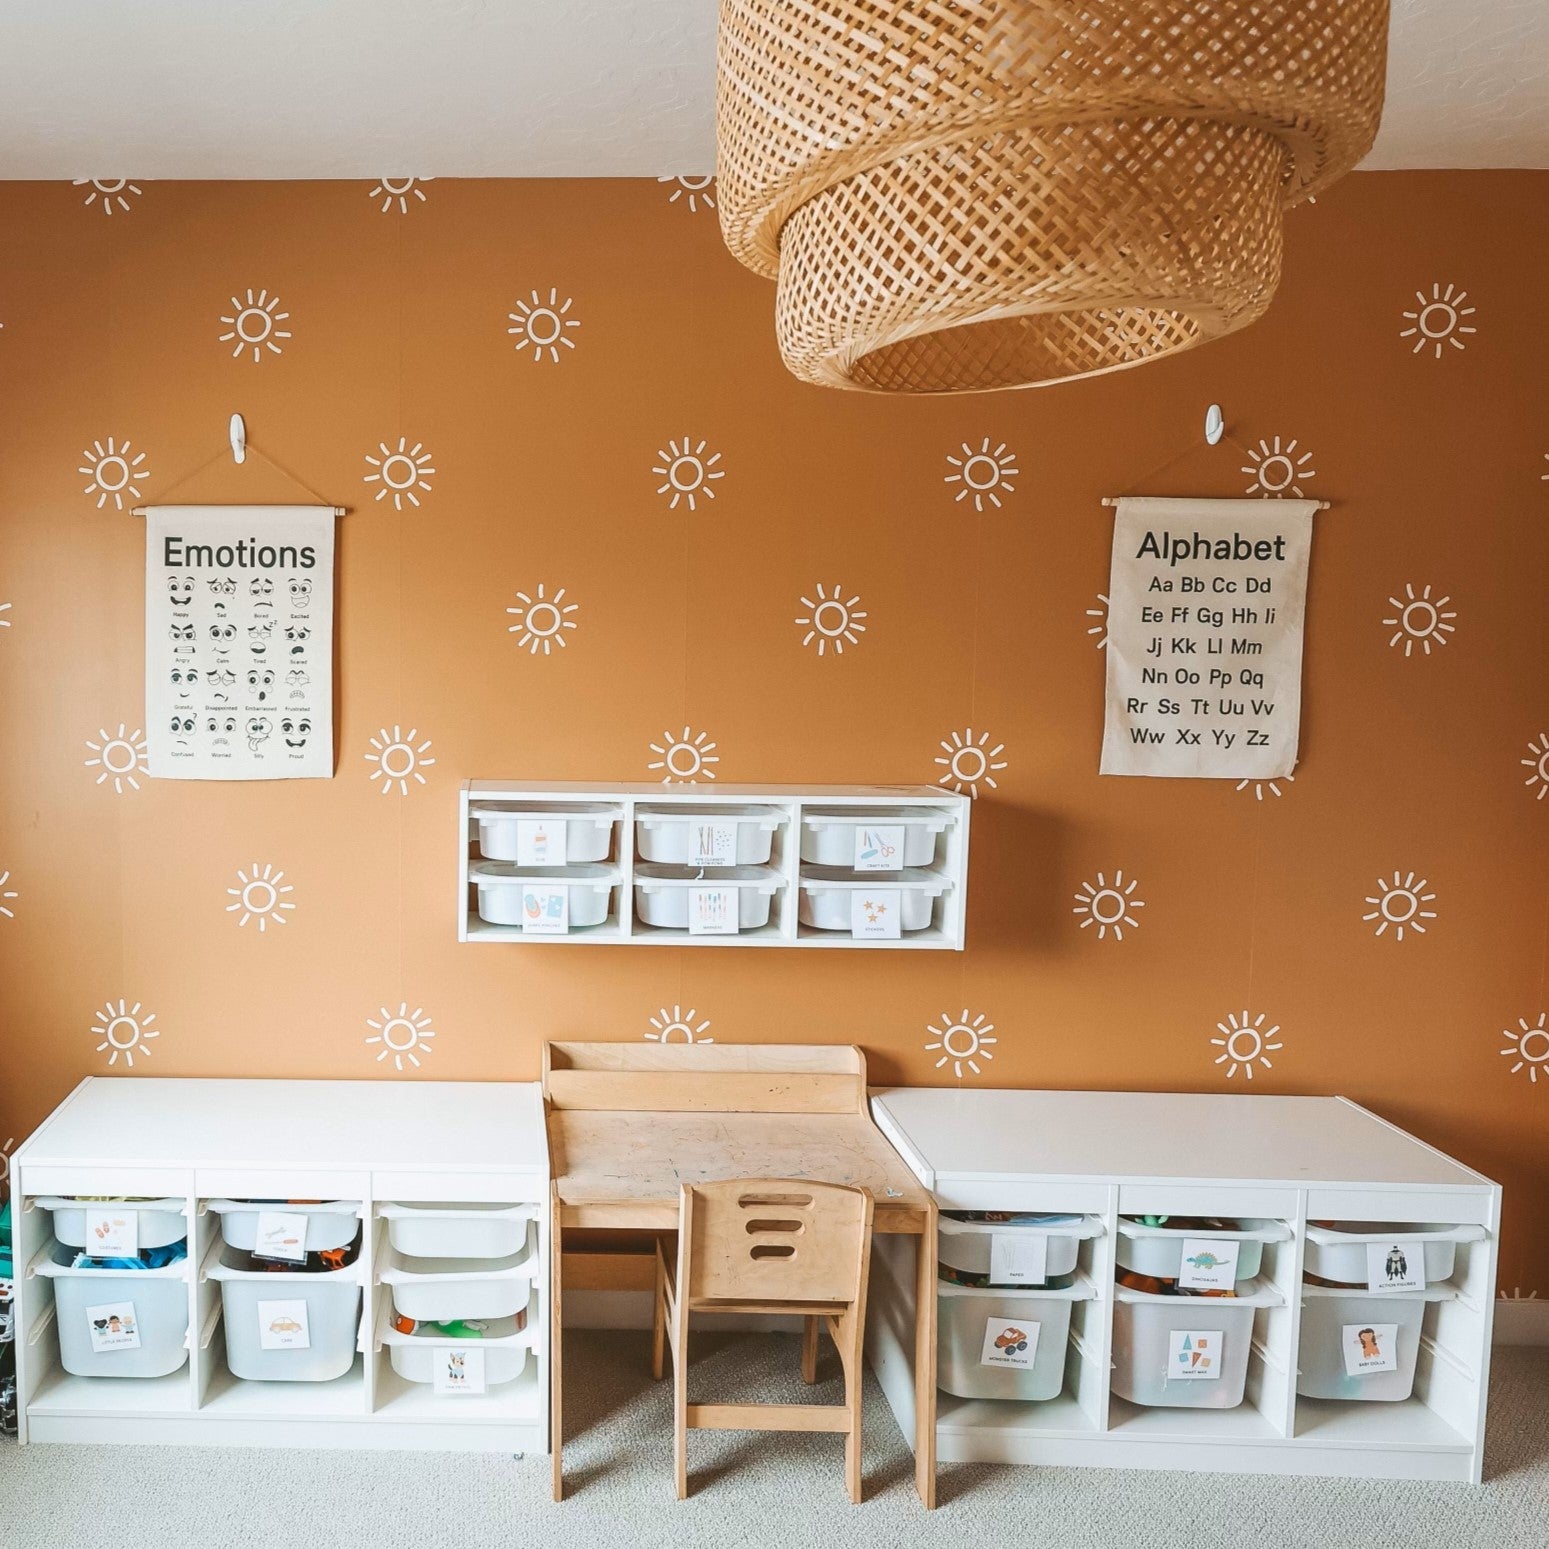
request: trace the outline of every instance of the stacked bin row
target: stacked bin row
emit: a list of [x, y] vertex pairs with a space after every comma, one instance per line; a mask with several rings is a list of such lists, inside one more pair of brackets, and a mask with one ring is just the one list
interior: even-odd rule
[[470, 806], [470, 818], [476, 823], [479, 860], [470, 863], [470, 879], [476, 892], [478, 916], [487, 923], [519, 927], [526, 933], [556, 935], [595, 928], [617, 918], [617, 896], [622, 876], [613, 855], [613, 832], [621, 814], [617, 805], [581, 802], [565, 807], [515, 802], [489, 802]]
[[933, 808], [903, 808], [881, 811], [852, 808], [808, 808], [801, 815], [799, 921], [806, 928], [868, 936], [886, 921], [886, 911], [896, 909], [896, 918], [886, 930], [888, 936], [906, 936], [929, 928], [937, 917], [939, 902], [953, 885], [943, 869], [938, 869], [944, 834], [953, 822], [949, 813]]
[[379, 1276], [385, 1297], [379, 1339], [396, 1374], [409, 1383], [426, 1384], [435, 1397], [477, 1396], [522, 1377], [532, 1351], [537, 1310], [531, 1305], [539, 1260], [532, 1205], [384, 1204], [377, 1211], [386, 1225], [387, 1246]]

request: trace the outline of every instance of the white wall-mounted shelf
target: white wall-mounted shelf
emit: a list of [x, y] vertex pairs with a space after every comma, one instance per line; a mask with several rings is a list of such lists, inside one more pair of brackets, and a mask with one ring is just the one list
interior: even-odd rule
[[[864, 786], [804, 787], [783, 786], [544, 783], [473, 780], [464, 783], [459, 797], [457, 906], [458, 940], [471, 942], [846, 949], [960, 950], [964, 947], [971, 800], [936, 787]], [[702, 809], [708, 821], [742, 808], [767, 808], [776, 818], [766, 869], [773, 891], [767, 923], [728, 934], [692, 934], [688, 928], [647, 924], [638, 903], [636, 886], [650, 880], [651, 863], [641, 857], [637, 822], [648, 814]], [[555, 934], [535, 933], [513, 923], [492, 923], [480, 916], [477, 881], [483, 862], [476, 809], [490, 805], [534, 813], [573, 813], [608, 822], [607, 858], [544, 868], [543, 884], [558, 884], [566, 872], [577, 881], [598, 885], [603, 867], [610, 892], [606, 919]], [[909, 812], [928, 811], [941, 819], [929, 859], [924, 865], [883, 872], [835, 872], [800, 859], [804, 818], [826, 811], [865, 814], [883, 826]], [[849, 930], [821, 928], [801, 920], [803, 884], [843, 888], [852, 879], [884, 891], [918, 889], [921, 900], [930, 895], [928, 924], [893, 938], [853, 936]], [[729, 868], [705, 867], [701, 873], [704, 885], [733, 880]]]
[[[548, 1155], [540, 1089], [536, 1084], [99, 1078], [85, 1079], [11, 1159], [17, 1300], [18, 1407], [22, 1442], [120, 1442], [522, 1452], [548, 1451]], [[397, 1375], [379, 1334], [393, 1291], [379, 1278], [388, 1258], [384, 1205], [417, 1203], [530, 1206], [536, 1236], [527, 1327], [532, 1352], [520, 1377], [479, 1394], [441, 1395]], [[242, 1380], [226, 1364], [221, 1288], [205, 1271], [220, 1255], [220, 1219], [208, 1202], [229, 1198], [358, 1200], [364, 1228], [356, 1268], [362, 1292], [354, 1362], [343, 1376], [324, 1382]], [[154, 1379], [74, 1375], [62, 1368], [51, 1283], [22, 1269], [53, 1247], [52, 1214], [36, 1202], [48, 1195], [175, 1198], [184, 1202], [189, 1223], [187, 1356], [179, 1371]]]
[[[1047, 1402], [964, 1399], [938, 1393], [937, 1451], [941, 1462], [990, 1461], [1055, 1465], [1478, 1482], [1482, 1474], [1500, 1201], [1500, 1187], [1344, 1098], [896, 1088], [873, 1095], [874, 1119], [943, 1209], [1078, 1212], [1102, 1219], [1104, 1234], [1081, 1244], [1081, 1269], [1099, 1289], [1097, 1299], [1075, 1304], [1062, 1395]], [[1290, 1227], [1288, 1240], [1265, 1245], [1261, 1277], [1280, 1303], [1256, 1311], [1245, 1399], [1237, 1408], [1164, 1408], [1131, 1403], [1112, 1392], [1114, 1241], [1120, 1217], [1154, 1213], [1274, 1220]], [[1307, 1221], [1446, 1223], [1483, 1229], [1458, 1246], [1452, 1298], [1427, 1305], [1412, 1396], [1403, 1402], [1329, 1401], [1297, 1395]], [[873, 1246], [868, 1354], [904, 1436], [914, 1435], [912, 1355], [913, 1275], [888, 1238]]]

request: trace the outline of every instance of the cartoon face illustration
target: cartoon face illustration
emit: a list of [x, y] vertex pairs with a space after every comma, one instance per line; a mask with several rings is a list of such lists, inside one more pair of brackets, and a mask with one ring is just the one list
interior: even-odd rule
[[175, 738], [181, 741], [185, 741], [188, 735], [193, 732], [196, 722], [192, 715], [181, 716], [174, 714], [171, 720], [171, 730]]
[[223, 601], [217, 599], [214, 605], [214, 610], [215, 616], [219, 619], [225, 619], [227, 616], [227, 604]]
[[293, 688], [301, 688], [310, 683], [310, 677], [306, 670], [300, 667], [294, 667], [287, 671], [285, 681], [287, 686]]
[[297, 577], [289, 580], [287, 584], [292, 607], [299, 610], [307, 607], [310, 602], [313, 584], [310, 578]]
[[305, 644], [310, 638], [311, 631], [308, 626], [300, 625], [291, 625], [286, 628], [285, 637], [290, 644], [290, 655], [297, 656], [304, 654]]
[[179, 700], [186, 700], [190, 698], [199, 681], [199, 674], [197, 669], [191, 666], [173, 666], [171, 673], [171, 683]]
[[273, 728], [272, 723], [267, 717], [251, 717], [246, 724], [246, 733], [250, 750], [254, 752], [259, 751], [261, 744], [271, 736]]
[[173, 643], [173, 655], [179, 657], [192, 657], [195, 653], [195, 627], [191, 624], [181, 624], [173, 623], [170, 627], [170, 637]]
[[222, 657], [229, 655], [236, 631], [236, 626], [228, 622], [212, 624], [207, 631], [217, 656]]
[[248, 687], [260, 703], [266, 702], [274, 682], [274, 671], [264, 668], [252, 668], [246, 675]]
[[255, 656], [260, 657], [266, 654], [268, 647], [268, 641], [273, 631], [273, 619], [256, 622], [248, 628], [249, 642], [249, 651]]
[[287, 747], [298, 749], [304, 748], [311, 732], [311, 723], [309, 718], [286, 715], [281, 721], [281, 731]]
[[191, 576], [178, 577], [171, 576], [167, 577], [169, 600], [174, 608], [186, 607], [190, 604], [195, 586], [195, 579]]
[[234, 577], [225, 576], [211, 578], [206, 582], [211, 593], [217, 596], [229, 597], [235, 594], [236, 584]]
[[227, 666], [221, 665], [208, 672], [205, 679], [210, 685], [220, 688], [229, 688], [235, 683], [235, 676], [232, 670]]
[[249, 583], [249, 592], [254, 599], [270, 597], [273, 591], [273, 580], [266, 576], [254, 576]]
[[211, 715], [206, 722], [206, 728], [213, 738], [212, 746], [229, 746], [230, 735], [236, 730], [236, 718], [229, 715], [221, 716]]

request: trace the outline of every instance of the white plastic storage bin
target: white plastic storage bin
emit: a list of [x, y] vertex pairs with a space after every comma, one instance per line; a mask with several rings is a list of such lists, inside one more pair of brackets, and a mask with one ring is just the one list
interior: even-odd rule
[[[353, 1242], [359, 1226], [360, 1206], [355, 1202], [340, 1201], [312, 1204], [218, 1200], [207, 1202], [207, 1209], [220, 1217], [222, 1238], [227, 1245], [267, 1258], [296, 1258], [302, 1253], [341, 1248]], [[306, 1216], [305, 1244], [259, 1242], [258, 1230], [262, 1214]]]
[[609, 916], [613, 892], [618, 882], [618, 873], [609, 866], [589, 864], [563, 867], [517, 867], [509, 863], [486, 861], [470, 865], [470, 877], [477, 890], [477, 912], [487, 923], [519, 926], [524, 923], [524, 896], [529, 885], [536, 883], [546, 888], [562, 885], [567, 889], [568, 929], [574, 929], [601, 925]]
[[1192, 1241], [1231, 1242], [1239, 1245], [1234, 1279], [1240, 1282], [1254, 1279], [1260, 1273], [1263, 1244], [1286, 1241], [1293, 1235], [1287, 1223], [1256, 1218], [1224, 1223], [1219, 1228], [1213, 1225], [1153, 1226], [1120, 1218], [1117, 1224], [1116, 1260], [1119, 1267], [1159, 1279], [1177, 1280], [1182, 1272], [1185, 1242]]
[[1377, 1243], [1384, 1257], [1393, 1245], [1423, 1244], [1424, 1277], [1428, 1285], [1448, 1280], [1454, 1272], [1457, 1243], [1483, 1240], [1485, 1230], [1479, 1225], [1408, 1225], [1388, 1223], [1352, 1222], [1331, 1226], [1307, 1225], [1305, 1232], [1304, 1272], [1326, 1280], [1368, 1287], [1368, 1248]]
[[536, 1263], [532, 1236], [528, 1236], [523, 1251], [505, 1260], [406, 1257], [391, 1249], [378, 1279], [390, 1288], [396, 1312], [419, 1321], [441, 1322], [457, 1319], [494, 1319], [511, 1317], [528, 1306]]
[[1404, 1293], [1349, 1291], [1306, 1285], [1301, 1288], [1302, 1301], [1297, 1386], [1298, 1395], [1319, 1399], [1402, 1402], [1411, 1396], [1426, 1302], [1448, 1299], [1454, 1294], [1450, 1288]]
[[[973, 1288], [937, 1281], [938, 1386], [959, 1397], [1046, 1401], [1062, 1391], [1072, 1303], [1090, 1293], [1086, 1286], [1052, 1290]], [[1031, 1365], [1022, 1366], [1005, 1363], [1030, 1358]]]
[[[85, 1377], [157, 1378], [176, 1372], [188, 1360], [189, 1262], [186, 1258], [158, 1269], [122, 1271], [70, 1267], [77, 1250], [61, 1246], [33, 1262], [33, 1273], [52, 1280], [61, 1360], [66, 1371]], [[138, 1346], [110, 1342], [133, 1336], [138, 1337]], [[108, 1342], [109, 1348], [93, 1348], [96, 1342]]]
[[[952, 822], [949, 812], [927, 808], [904, 808], [885, 810], [807, 808], [803, 814], [800, 850], [801, 861], [845, 869], [864, 866], [870, 871], [894, 871], [934, 864], [938, 837]], [[901, 854], [873, 857], [864, 841], [867, 833], [890, 828], [903, 828]], [[892, 863], [884, 866], [881, 859]]]
[[389, 1242], [399, 1253], [420, 1258], [502, 1259], [523, 1251], [534, 1214], [533, 1205], [427, 1203], [410, 1205], [382, 1204], [377, 1214], [388, 1222]]
[[900, 892], [900, 929], [905, 933], [927, 929], [932, 921], [934, 902], [950, 890], [951, 881], [928, 871], [909, 870], [885, 876], [860, 874], [834, 868], [814, 866], [802, 868], [799, 908], [799, 922], [818, 929], [850, 932], [852, 928], [851, 895], [858, 890], [891, 889]]
[[1014, 1218], [1003, 1221], [963, 1221], [943, 1211], [938, 1221], [938, 1256], [941, 1263], [961, 1272], [976, 1275], [991, 1274], [994, 1237], [1044, 1238], [1044, 1276], [1015, 1283], [1035, 1286], [1075, 1271], [1081, 1240], [1102, 1235], [1102, 1223], [1089, 1217], [1067, 1216]]
[[784, 819], [778, 808], [753, 806], [688, 806], [656, 809], [637, 808], [635, 824], [640, 858], [647, 862], [691, 867], [760, 866], [770, 861], [774, 833]]
[[206, 1275], [221, 1284], [227, 1365], [233, 1376], [246, 1380], [326, 1382], [347, 1374], [354, 1363], [362, 1295], [357, 1264], [329, 1272], [268, 1272], [242, 1269], [239, 1251], [227, 1248]]
[[84, 1200], [49, 1196], [38, 1198], [34, 1203], [51, 1212], [54, 1236], [60, 1244], [79, 1249], [88, 1249], [87, 1211], [110, 1210], [117, 1214], [136, 1214], [138, 1251], [142, 1252], [171, 1245], [187, 1237], [186, 1203], [181, 1199], [113, 1200]]
[[[1284, 1304], [1278, 1291], [1258, 1285], [1251, 1293], [1234, 1297], [1156, 1295], [1116, 1286], [1112, 1338], [1112, 1390], [1121, 1398], [1149, 1407], [1234, 1408], [1243, 1401], [1256, 1309]], [[1212, 1375], [1184, 1375], [1202, 1371]]]
[[[600, 803], [580, 803], [564, 808], [518, 803], [474, 803], [467, 809], [478, 825], [478, 848], [485, 859], [519, 863], [524, 859], [520, 844], [521, 824], [540, 822], [554, 834], [563, 825], [563, 855], [556, 849], [552, 857], [543, 857], [555, 865], [606, 861], [610, 855], [612, 827], [619, 818], [621, 809]], [[543, 863], [529, 852], [529, 864]], [[529, 841], [537, 835], [529, 828]]]
[[655, 927], [689, 930], [693, 889], [734, 888], [737, 894], [737, 931], [757, 929], [768, 924], [774, 897], [780, 885], [780, 875], [771, 868], [750, 866], [719, 869], [712, 876], [695, 869], [643, 863], [635, 867], [636, 912], [643, 923]]
[[485, 1387], [497, 1387], [519, 1378], [527, 1367], [532, 1336], [528, 1329], [519, 1329], [515, 1318], [507, 1317], [490, 1322], [484, 1338], [475, 1340], [441, 1337], [425, 1332], [406, 1334], [387, 1327], [381, 1337], [394, 1371], [407, 1381], [424, 1384], [434, 1383], [438, 1366], [449, 1351], [480, 1351], [483, 1356], [483, 1378]]

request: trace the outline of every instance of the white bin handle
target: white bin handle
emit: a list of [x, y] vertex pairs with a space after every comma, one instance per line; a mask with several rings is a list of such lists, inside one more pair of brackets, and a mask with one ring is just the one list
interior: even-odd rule
[[29, 1203], [50, 1210], [87, 1210], [119, 1207], [139, 1213], [152, 1211], [187, 1216], [187, 1200], [180, 1198], [118, 1200], [100, 1200], [50, 1196], [34, 1197]]
[[1195, 1228], [1182, 1228], [1166, 1226], [1153, 1226], [1120, 1218], [1117, 1224], [1118, 1234], [1131, 1240], [1159, 1237], [1181, 1239], [1185, 1237], [1214, 1240], [1272, 1243], [1287, 1241], [1294, 1235], [1288, 1223], [1274, 1221], [1263, 1227], [1232, 1229], [1203, 1227]]
[[303, 1204], [284, 1202], [235, 1201], [227, 1199], [213, 1199], [205, 1202], [205, 1209], [220, 1215], [227, 1213], [273, 1213], [319, 1215], [343, 1215], [360, 1219], [362, 1212], [361, 1202], [353, 1201], [337, 1201]]
[[377, 1206], [376, 1213], [380, 1218], [392, 1220], [401, 1219], [460, 1219], [477, 1221], [535, 1219], [538, 1207], [533, 1203], [519, 1204], [500, 1210], [473, 1209], [468, 1206], [431, 1206], [385, 1203]]
[[1410, 1227], [1398, 1224], [1386, 1230], [1355, 1232], [1309, 1224], [1306, 1228], [1307, 1240], [1321, 1246], [1349, 1245], [1390, 1240], [1463, 1243], [1482, 1241], [1487, 1236], [1483, 1226], [1476, 1224], [1461, 1224], [1452, 1226]]
[[1218, 1300], [1225, 1306], [1280, 1307], [1285, 1305], [1285, 1298], [1277, 1288], [1255, 1281], [1256, 1288], [1252, 1293], [1226, 1298], [1185, 1298], [1173, 1295], [1142, 1292], [1126, 1287], [1115, 1287], [1115, 1301], [1138, 1304], [1166, 1304], [1176, 1306], [1187, 1300], [1198, 1301], [1203, 1308]]

